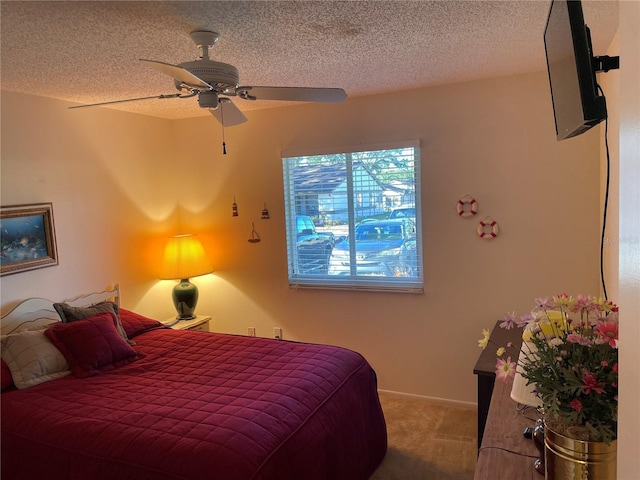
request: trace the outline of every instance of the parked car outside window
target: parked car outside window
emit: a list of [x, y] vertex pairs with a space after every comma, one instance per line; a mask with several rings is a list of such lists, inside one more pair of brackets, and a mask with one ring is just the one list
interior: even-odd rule
[[390, 219], [401, 218], [407, 218], [412, 219], [415, 223], [416, 210], [414, 205], [401, 205], [401, 206], [393, 208], [390, 213], [389, 216]]
[[310, 216], [300, 215], [296, 217], [296, 232], [297, 238], [296, 242], [297, 252], [297, 271], [301, 273], [312, 274], [326, 274], [328, 269], [329, 259], [335, 241], [333, 233], [329, 232], [317, 232], [316, 227]]
[[[417, 260], [415, 226], [410, 219], [397, 218], [385, 220], [365, 220], [355, 227], [355, 275], [373, 275], [395, 277], [414, 277], [417, 270]], [[335, 245], [330, 260], [328, 275], [352, 275], [350, 250], [348, 238]]]

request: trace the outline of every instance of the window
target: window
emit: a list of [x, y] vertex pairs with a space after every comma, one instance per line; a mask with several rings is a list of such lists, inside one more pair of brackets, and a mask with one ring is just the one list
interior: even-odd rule
[[400, 144], [349, 149], [340, 152], [284, 153], [282, 158], [284, 181], [287, 237], [288, 278], [290, 286], [355, 289], [389, 290], [423, 292], [422, 243], [420, 208], [420, 156], [417, 142], [404, 142]]

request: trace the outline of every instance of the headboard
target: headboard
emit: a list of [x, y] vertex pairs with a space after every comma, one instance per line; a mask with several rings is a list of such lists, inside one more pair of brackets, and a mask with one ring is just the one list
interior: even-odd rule
[[[22, 301], [0, 319], [0, 333], [4, 335], [41, 325], [45, 325], [56, 321], [60, 321], [60, 317], [52, 305], [56, 302], [43, 298], [34, 297]], [[104, 301], [111, 301], [120, 304], [120, 298], [119, 285], [115, 285], [100, 292], [95, 292], [78, 296], [63, 302], [75, 307], [86, 307]]]

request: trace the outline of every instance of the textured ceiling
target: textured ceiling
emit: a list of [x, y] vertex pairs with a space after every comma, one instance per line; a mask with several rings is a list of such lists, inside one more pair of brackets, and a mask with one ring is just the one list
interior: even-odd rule
[[[188, 34], [197, 27], [216, 30], [221, 40], [210, 52], [211, 59], [232, 64], [239, 68], [241, 85], [339, 87], [353, 97], [498, 76], [546, 70], [542, 36], [550, 2], [533, 0], [491, 1], [474, 0], [404, 1], [84, 1], [1, 1], [1, 87], [5, 90], [51, 97], [79, 103], [91, 103], [174, 93], [173, 81], [138, 61], [143, 58], [175, 64], [197, 59], [199, 53]], [[587, 1], [582, 2], [586, 21], [591, 27], [595, 54], [604, 54], [618, 27], [618, 1]], [[192, 98], [128, 102], [109, 107], [149, 115], [173, 119], [208, 115]], [[278, 106], [280, 102], [234, 100], [241, 110]]]

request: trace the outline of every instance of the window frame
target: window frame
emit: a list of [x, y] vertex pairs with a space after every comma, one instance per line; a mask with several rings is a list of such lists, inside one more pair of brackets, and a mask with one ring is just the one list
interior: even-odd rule
[[[421, 165], [422, 161], [419, 140], [409, 140], [378, 144], [372, 144], [338, 148], [286, 150], [281, 153], [284, 186], [287, 259], [287, 271], [289, 286], [293, 288], [305, 288], [351, 290], [386, 291], [409, 293], [424, 293], [424, 259], [422, 225]], [[297, 242], [297, 216], [301, 215], [296, 210], [296, 205], [292, 162], [300, 158], [330, 155], [345, 155], [345, 172], [347, 187], [346, 198], [347, 202], [348, 228], [347, 235], [349, 239], [355, 239], [356, 219], [355, 203], [370, 201], [374, 196], [373, 192], [366, 194], [360, 189], [358, 198], [354, 193], [353, 155], [365, 152], [379, 152], [405, 149], [413, 149], [413, 204], [415, 208], [415, 229], [416, 277], [391, 277], [353, 274], [356, 268], [353, 261], [355, 257], [355, 240], [351, 241], [349, 246], [352, 274], [343, 276], [328, 275], [328, 271], [322, 274], [296, 272], [294, 268], [298, 261]], [[389, 197], [385, 197], [381, 204], [383, 209], [389, 208], [389, 212], [400, 204], [388, 204]]]

